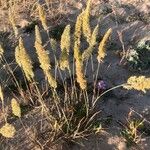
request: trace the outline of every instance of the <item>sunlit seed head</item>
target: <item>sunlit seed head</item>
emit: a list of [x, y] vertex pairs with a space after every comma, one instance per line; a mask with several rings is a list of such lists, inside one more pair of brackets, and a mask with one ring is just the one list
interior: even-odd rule
[[10, 23], [12, 26], [15, 36], [17, 37], [19, 32], [18, 31], [15, 21], [15, 18], [14, 14], [10, 8], [9, 7], [8, 14], [8, 15]]
[[39, 28], [36, 24], [35, 29], [35, 39], [38, 43], [42, 44], [42, 40]]
[[32, 67], [32, 62], [27, 52], [26, 51], [26, 50], [23, 43], [23, 39], [21, 37], [19, 40], [19, 51], [18, 49], [19, 54], [20, 54], [18, 59], [21, 59], [16, 61], [18, 61], [19, 64], [20, 62], [21, 67], [23, 70], [28, 81], [32, 81], [34, 77], [33, 66]]
[[20, 118], [21, 116], [21, 112], [20, 105], [17, 101], [17, 100], [13, 98], [11, 101], [11, 103], [12, 113], [16, 116]]
[[16, 130], [14, 126], [8, 123], [7, 122], [4, 126], [3, 125], [1, 129], [0, 127], [0, 135], [1, 133], [4, 137], [9, 138], [13, 138], [16, 132]]
[[143, 91], [145, 93], [147, 92], [145, 91], [150, 89], [150, 78], [146, 78], [145, 76], [138, 76], [140, 77], [135, 76], [131, 76], [127, 81], [127, 82], [123, 87], [126, 89], [131, 90], [129, 89], [134, 89], [139, 91]]
[[21, 63], [20, 54], [20, 50], [18, 45], [15, 49], [15, 59], [18, 65], [21, 67]]
[[83, 25], [82, 23], [83, 26], [82, 27], [84, 36], [86, 37], [88, 42], [90, 43], [92, 31], [91, 32], [90, 22], [90, 18], [91, 4], [91, 0], [88, 0], [87, 3], [86, 9], [85, 10], [83, 14]]
[[42, 69], [45, 75], [46, 76], [51, 87], [55, 88], [57, 87], [57, 83], [55, 79], [53, 77], [51, 71], [50, 59], [47, 53], [41, 44], [36, 41], [35, 42], [36, 53], [37, 53], [40, 64], [40, 66]]
[[106, 44], [112, 32], [112, 31], [111, 27], [110, 29], [108, 29], [103, 38], [99, 45], [99, 49], [97, 59], [100, 64], [101, 60], [102, 62], [104, 58], [105, 58], [106, 54]]
[[80, 59], [76, 59], [76, 71], [77, 81], [79, 84], [81, 89], [84, 90], [85, 90], [87, 86], [87, 82], [84, 77], [83, 70], [83, 65], [81, 60]]
[[48, 30], [47, 21], [45, 12], [43, 7], [39, 4], [38, 5], [39, 17], [43, 27], [45, 30]]
[[71, 45], [70, 32], [71, 28], [70, 25], [67, 25], [65, 28], [63, 33], [61, 37], [61, 44], [60, 44], [62, 52], [63, 51], [67, 51], [68, 55], [69, 54], [70, 46]]

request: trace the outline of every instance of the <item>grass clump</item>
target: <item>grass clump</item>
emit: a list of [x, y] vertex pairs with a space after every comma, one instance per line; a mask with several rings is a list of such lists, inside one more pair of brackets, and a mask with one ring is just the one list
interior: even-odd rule
[[[61, 37], [60, 47], [61, 49], [61, 55], [58, 61], [55, 55], [56, 50], [53, 51], [55, 60], [55, 75], [53, 75], [51, 61], [47, 52], [44, 47], [38, 26], [35, 26], [35, 50], [40, 64], [40, 68], [42, 69], [45, 76], [49, 84], [44, 90], [44, 93], [39, 87], [34, 78], [35, 74], [34, 74], [32, 61], [29, 56], [24, 46], [22, 37], [19, 40], [19, 45], [16, 47], [15, 56], [16, 61], [19, 67], [23, 70], [26, 81], [25, 82], [32, 104], [36, 105], [40, 105], [41, 111], [43, 115], [48, 121], [50, 128], [51, 126], [50, 137], [49, 141], [54, 142], [60, 139], [68, 139], [73, 141], [79, 138], [83, 138], [87, 136], [95, 131], [95, 123], [94, 121], [99, 113], [92, 105], [89, 99], [92, 96], [88, 94], [87, 89], [88, 84], [85, 75], [85, 71], [84, 65], [85, 61], [82, 56], [83, 54], [80, 49], [82, 42], [81, 44], [82, 35], [84, 35], [87, 41], [92, 48], [96, 45], [96, 41], [98, 32], [98, 24], [91, 35], [91, 31], [89, 18], [90, 16], [90, 0], [88, 3], [86, 10], [81, 13], [77, 18], [75, 27], [74, 38], [73, 42], [71, 41], [72, 39], [70, 31], [71, 29], [70, 25], [66, 26]], [[21, 119], [21, 111], [20, 106], [16, 99], [12, 99], [11, 103], [12, 109], [13, 114]], [[48, 30], [45, 13], [43, 11], [42, 6], [38, 6], [39, 10], [39, 17], [45, 30]], [[70, 52], [70, 48], [74, 49], [73, 67], [69, 60]], [[20, 96], [25, 99], [24, 93], [19, 84], [17, 80], [15, 81], [20, 93]], [[63, 77], [61, 70], [66, 71], [68, 70], [69, 74], [68, 83], [67, 77]], [[31, 84], [36, 94], [36, 98], [33, 97], [30, 88]], [[59, 84], [58, 79], [58, 72], [62, 78], [62, 85]], [[45, 99], [45, 95], [46, 92], [49, 96]], [[48, 42], [52, 43], [51, 38]], [[36, 103], [32, 102], [35, 98]], [[83, 28], [86, 23], [86, 29]], [[92, 55], [91, 51], [89, 57]], [[84, 17], [86, 18], [84, 23]], [[104, 41], [108, 40], [108, 35], [106, 40]], [[55, 45], [58, 43], [55, 41]], [[102, 45], [104, 48], [105, 44]], [[14, 77], [12, 71], [12, 76]], [[56, 64], [60, 64], [59, 66]]]
[[122, 135], [125, 139], [128, 147], [132, 147], [131, 146], [138, 143], [141, 139], [141, 137], [139, 133], [139, 129], [143, 126], [143, 121], [139, 120], [134, 120], [132, 121], [128, 121], [128, 122], [127, 126], [125, 126], [121, 133]]

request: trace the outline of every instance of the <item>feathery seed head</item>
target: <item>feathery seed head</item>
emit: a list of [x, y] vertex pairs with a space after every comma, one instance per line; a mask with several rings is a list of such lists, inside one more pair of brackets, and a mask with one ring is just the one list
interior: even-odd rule
[[81, 59], [76, 59], [76, 70], [77, 82], [79, 83], [80, 87], [82, 90], [86, 89], [87, 85], [87, 81], [85, 79], [83, 73], [83, 72], [82, 68], [83, 70], [82, 66], [83, 68], [83, 63]]
[[90, 44], [91, 45], [96, 45], [97, 36], [98, 36], [99, 25], [97, 25], [94, 29], [91, 37]]
[[49, 71], [47, 72], [45, 72], [45, 74], [47, 78], [48, 82], [50, 85], [50, 86], [54, 88], [54, 89], [57, 88], [57, 83], [53, 76], [52, 77], [52, 73]]
[[82, 28], [83, 18], [82, 20], [83, 16], [83, 13], [79, 14], [79, 16], [77, 18], [75, 26], [74, 40], [75, 41], [80, 41], [81, 36], [82, 32]]
[[14, 33], [17, 38], [18, 35], [18, 30], [16, 26], [15, 19], [14, 15], [11, 9], [9, 7], [8, 14], [9, 20], [12, 26]]
[[4, 126], [3, 125], [1, 129], [0, 127], [0, 135], [1, 133], [4, 137], [9, 138], [13, 138], [15, 134], [16, 130], [14, 126], [8, 123], [7, 122]]
[[86, 37], [88, 42], [90, 43], [91, 35], [92, 31], [91, 33], [90, 21], [90, 17], [91, 5], [91, 0], [88, 0], [87, 3], [86, 9], [85, 9], [83, 17], [83, 26], [82, 27], [84, 36]]
[[44, 73], [47, 78], [50, 85], [51, 86], [54, 88], [58, 87], [57, 86], [57, 83], [55, 79], [53, 77], [51, 73], [51, 70], [50, 59], [47, 53], [41, 44], [36, 41], [35, 42], [36, 53], [37, 53], [40, 64], [41, 67]]
[[145, 93], [147, 92], [145, 91], [150, 89], [150, 78], [146, 78], [145, 76], [138, 76], [140, 77], [135, 76], [131, 76], [127, 81], [127, 82], [123, 87], [126, 89], [131, 90], [129, 89], [134, 89], [139, 91], [143, 91]]
[[20, 118], [21, 116], [21, 111], [20, 106], [16, 99], [13, 98], [11, 101], [11, 103], [12, 113], [16, 116]]
[[48, 30], [47, 21], [45, 12], [43, 7], [39, 4], [38, 5], [39, 17], [43, 27], [45, 30]]
[[107, 42], [109, 38], [111, 33], [112, 33], [112, 29], [110, 28], [105, 34], [102, 40], [99, 45], [99, 49], [97, 59], [100, 64], [101, 60], [102, 62], [105, 57], [106, 55], [106, 48], [105, 47]]
[[8, 14], [9, 20], [12, 25], [16, 25], [15, 24], [14, 16], [11, 9], [9, 7]]
[[47, 70], [51, 69], [50, 60], [50, 59], [47, 53], [41, 44], [36, 41], [35, 42], [36, 53], [37, 53], [41, 68], [44, 70], [42, 71], [47, 71]]
[[61, 37], [61, 43], [60, 47], [61, 45], [61, 50], [62, 52], [60, 58], [60, 67], [62, 70], [66, 70], [64, 69], [67, 68], [69, 69], [69, 57], [70, 43], [71, 42], [70, 39], [70, 25], [67, 25], [65, 28], [63, 33]]
[[80, 87], [82, 90], [86, 89], [87, 85], [86, 80], [85, 81], [84, 76], [82, 70], [82, 57], [80, 53], [80, 44], [82, 32], [83, 15], [84, 13], [82, 12], [77, 18], [77, 20], [75, 26], [74, 41], [74, 55], [76, 67], [76, 71], [77, 81], [79, 83]]
[[42, 44], [42, 40], [41, 36], [38, 25], [36, 25], [35, 28], [35, 39], [38, 43]]
[[80, 53], [79, 55], [80, 51], [80, 43], [82, 32], [82, 19], [83, 13], [81, 13], [77, 18], [77, 20], [75, 26], [74, 41], [74, 57], [75, 59], [79, 57]]
[[20, 54], [20, 50], [18, 45], [15, 49], [15, 59], [18, 65], [21, 67], [21, 63]]
[[70, 41], [71, 43], [70, 36], [70, 32], [71, 28], [70, 25], [67, 25], [65, 28], [63, 33], [61, 37], [61, 44], [60, 44], [62, 52], [63, 51], [67, 51], [68, 55], [69, 54], [70, 46]]
[[33, 69], [32, 62], [28, 54], [27, 53], [23, 43], [23, 39], [21, 37], [19, 40], [19, 49], [17, 53], [21, 54], [19, 56], [19, 60], [15, 60], [18, 61], [19, 65], [21, 65], [22, 68], [24, 72], [26, 77], [28, 80], [28, 81], [32, 81], [33, 77], [34, 79], [34, 74]]

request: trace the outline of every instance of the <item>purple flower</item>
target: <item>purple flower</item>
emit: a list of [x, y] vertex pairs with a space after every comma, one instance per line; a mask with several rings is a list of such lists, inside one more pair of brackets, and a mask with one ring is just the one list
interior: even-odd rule
[[98, 80], [97, 86], [98, 90], [106, 90], [107, 89], [107, 85], [106, 85], [105, 81], [101, 80], [99, 82]]

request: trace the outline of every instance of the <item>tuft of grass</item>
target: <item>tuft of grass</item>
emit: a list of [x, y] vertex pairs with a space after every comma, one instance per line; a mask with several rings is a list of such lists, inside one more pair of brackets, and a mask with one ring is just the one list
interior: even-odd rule
[[142, 128], [144, 120], [128, 120], [127, 125], [124, 125], [124, 127], [122, 131], [121, 132], [121, 133], [124, 138], [126, 142], [128, 147], [130, 147], [134, 145], [139, 143], [141, 141], [141, 137], [142, 133], [141, 135], [139, 131], [140, 129], [141, 128]]

